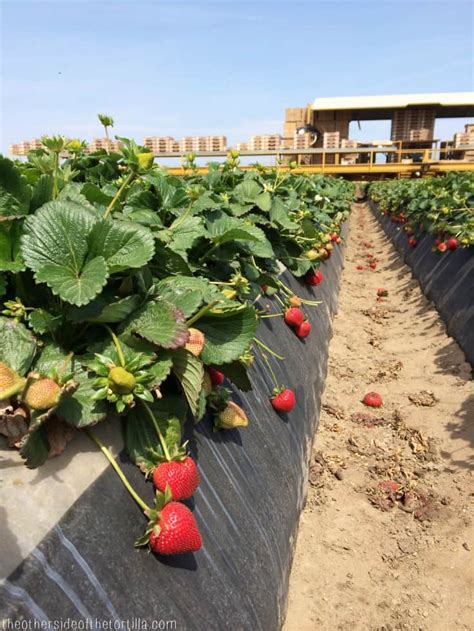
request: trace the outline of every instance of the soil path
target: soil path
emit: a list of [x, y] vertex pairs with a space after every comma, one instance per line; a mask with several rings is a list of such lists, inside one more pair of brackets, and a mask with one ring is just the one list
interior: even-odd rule
[[[329, 370], [320, 423], [313, 450], [309, 476], [310, 486], [306, 507], [302, 515], [290, 585], [289, 606], [284, 631], [389, 631], [403, 629], [418, 631], [460, 631], [474, 629], [473, 584], [474, 550], [472, 511], [474, 500], [474, 390], [469, 366], [457, 344], [446, 334], [443, 323], [365, 205], [356, 205], [352, 217], [339, 303], [330, 350]], [[385, 403], [381, 409], [367, 408], [360, 401], [368, 391], [380, 392]], [[378, 288], [387, 289], [388, 295], [377, 300]], [[367, 265], [376, 260], [375, 270]]]

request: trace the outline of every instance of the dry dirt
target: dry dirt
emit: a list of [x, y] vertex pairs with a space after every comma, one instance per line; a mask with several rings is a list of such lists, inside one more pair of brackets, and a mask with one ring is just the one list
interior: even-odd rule
[[[289, 605], [284, 631], [392, 631], [396, 630], [451, 631], [474, 629], [473, 586], [474, 550], [473, 530], [474, 476], [474, 391], [470, 368], [457, 344], [448, 335], [432, 304], [428, 301], [365, 205], [356, 205], [346, 252], [339, 307], [330, 348], [329, 369], [320, 424], [311, 456], [308, 500], [301, 520], [290, 584]], [[384, 405], [380, 408], [366, 408], [360, 400], [369, 390], [382, 394]], [[377, 300], [377, 289], [387, 289], [388, 295]], [[367, 266], [375, 259], [375, 270]]]

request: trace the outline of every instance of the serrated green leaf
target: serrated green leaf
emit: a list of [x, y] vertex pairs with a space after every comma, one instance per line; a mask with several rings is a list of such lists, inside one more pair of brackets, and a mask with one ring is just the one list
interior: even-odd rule
[[56, 344], [52, 342], [46, 342], [38, 358], [35, 362], [34, 369], [42, 375], [50, 375], [54, 371], [59, 378], [69, 375], [73, 372], [73, 357], [72, 353], [67, 353]]
[[257, 196], [255, 200], [255, 205], [259, 207], [262, 211], [266, 212], [270, 211], [272, 204], [272, 198], [269, 192], [264, 192]]
[[202, 389], [204, 373], [203, 365], [200, 359], [184, 349], [179, 349], [172, 353], [173, 371], [180, 382], [192, 413], [195, 417], [198, 413], [200, 393]]
[[13, 223], [0, 223], [0, 271], [8, 271], [16, 273], [25, 269], [25, 265], [22, 259], [20, 248], [20, 238], [22, 230], [21, 223], [17, 222]]
[[246, 392], [252, 390], [252, 385], [248, 376], [247, 370], [243, 363], [238, 361], [234, 361], [223, 366], [223, 371], [225, 372], [225, 376], [236, 386], [242, 391]]
[[159, 296], [167, 300], [176, 306], [184, 315], [187, 318], [194, 314], [203, 302], [210, 302], [220, 295], [215, 285], [211, 285], [207, 279], [187, 276], [175, 276], [166, 278], [158, 282], [156, 286], [156, 291]]
[[113, 198], [114, 197], [107, 194], [97, 186], [89, 182], [87, 182], [82, 186], [81, 191], [82, 195], [91, 203], [100, 205], [105, 207], [109, 205]]
[[198, 326], [205, 336], [205, 344], [201, 356], [204, 363], [211, 365], [221, 365], [237, 360], [241, 356], [251, 343], [255, 334], [257, 326], [257, 319], [255, 309], [247, 306], [239, 310], [221, 313], [209, 313], [198, 321]]
[[[170, 237], [169, 247], [174, 251], [185, 256], [187, 252], [194, 244], [198, 238], [205, 236], [207, 232], [205, 228], [201, 217], [195, 217], [191, 216], [184, 220], [175, 230], [172, 225], [169, 231]], [[176, 224], [181, 220], [178, 218], [175, 223]]]
[[89, 240], [89, 249], [92, 256], [102, 256], [106, 261], [110, 273], [114, 273], [131, 268], [142, 268], [154, 255], [154, 238], [149, 229], [134, 223], [114, 220], [101, 220], [92, 229]]
[[142, 300], [139, 295], [131, 295], [106, 305], [99, 314], [91, 318], [91, 321], [103, 323], [118, 323], [123, 321], [138, 307]]
[[52, 314], [43, 309], [39, 308], [29, 312], [28, 319], [29, 324], [35, 333], [39, 333], [41, 334], [53, 332], [62, 324], [62, 317], [57, 315]]
[[130, 317], [124, 329], [124, 333], [134, 333], [158, 346], [165, 348], [176, 348], [184, 346], [188, 338], [188, 331], [183, 314], [176, 309], [172, 304], [165, 300], [158, 299], [153, 302], [149, 302]]
[[12, 161], [0, 155], [0, 216], [7, 217], [14, 217], [28, 214], [31, 195], [30, 188], [25, 177], [21, 175], [20, 171]]
[[167, 377], [170, 373], [172, 368], [173, 363], [171, 357], [167, 355], [168, 356], [159, 356], [155, 359], [153, 363], [147, 370], [147, 372], [153, 375], [154, 379], [150, 384], [149, 387], [157, 386], [161, 384]]
[[105, 260], [102, 256], [90, 257], [88, 245], [88, 238], [97, 220], [88, 210], [76, 202], [68, 201], [55, 201], [42, 206], [34, 215], [27, 218], [24, 225], [24, 233], [21, 240], [21, 252], [26, 265], [35, 272], [35, 276], [38, 282], [45, 282], [53, 292], [67, 302], [80, 306], [89, 303], [100, 291], [108, 279], [108, 270]]
[[74, 379], [80, 384], [75, 392], [61, 401], [56, 411], [57, 416], [64, 420], [68, 424], [80, 428], [96, 424], [104, 419], [107, 413], [107, 408], [104, 400], [94, 400], [92, 398], [96, 391], [93, 385], [94, 379], [88, 376], [86, 371], [80, 369], [75, 372]]
[[275, 196], [272, 201], [272, 204], [270, 212], [270, 218], [273, 223], [286, 229], [290, 230], [294, 230], [298, 229], [299, 225], [291, 220], [289, 216], [288, 209], [284, 203], [280, 198]]
[[234, 190], [234, 194], [243, 202], [250, 202], [255, 203], [255, 201], [262, 192], [262, 188], [255, 180], [251, 179], [246, 179], [236, 186]]
[[36, 340], [30, 331], [22, 324], [16, 320], [3, 317], [0, 317], [0, 360], [6, 364], [23, 377], [28, 371], [34, 358], [36, 348]]
[[40, 426], [37, 431], [28, 434], [22, 439], [20, 449], [20, 455], [25, 461], [26, 466], [31, 469], [37, 468], [47, 460], [50, 447], [46, 428], [44, 426]]
[[42, 174], [38, 179], [33, 189], [33, 192], [30, 204], [30, 212], [34, 211], [38, 208], [52, 200], [53, 196], [53, 179], [51, 175], [46, 174]]

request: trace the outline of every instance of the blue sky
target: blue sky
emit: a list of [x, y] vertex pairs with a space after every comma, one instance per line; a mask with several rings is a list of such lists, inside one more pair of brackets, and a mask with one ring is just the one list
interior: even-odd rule
[[[230, 142], [245, 141], [253, 133], [282, 132], [285, 106], [304, 106], [318, 96], [332, 96], [473, 90], [473, 3], [456, 0], [432, 2], [424, 1], [309, 2], [277, 1], [236, 2], [223, 0], [215, 2], [80, 0], [52, 1], [1, 0], [2, 99], [1, 151], [6, 152], [10, 143], [55, 132], [88, 139], [102, 135], [95, 115], [99, 112], [111, 114], [116, 120], [115, 133], [142, 139], [144, 135], [226, 134]], [[379, 123], [362, 124], [362, 133], [353, 124], [355, 138], [388, 137], [389, 126]], [[463, 127], [464, 120], [440, 122], [437, 136], [448, 137]]]

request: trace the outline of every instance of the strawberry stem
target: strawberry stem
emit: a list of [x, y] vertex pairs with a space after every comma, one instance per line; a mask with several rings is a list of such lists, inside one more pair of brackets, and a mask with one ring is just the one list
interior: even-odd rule
[[115, 334], [110, 328], [110, 327], [104, 324], [103, 326], [104, 326], [109, 333], [111, 337], [117, 352], [120, 363], [122, 367], [125, 367], [126, 362], [120, 342], [118, 338]]
[[136, 492], [131, 485], [110, 451], [94, 433], [90, 429], [86, 428], [84, 430], [86, 434], [97, 446], [107, 459], [116, 472], [127, 490], [136, 502], [142, 509], [146, 513], [152, 509], [141, 499], [141, 498]]
[[213, 308], [218, 302], [217, 300], [216, 300], [202, 307], [196, 314], [186, 321], [186, 325], [189, 327], [197, 321]]
[[143, 405], [147, 412], [151, 420], [160, 441], [165, 457], [168, 462], [172, 460], [167, 445], [156, 418], [148, 404], [142, 399], [140, 399], [141, 404]]
[[282, 360], [286, 359], [283, 356], [279, 355], [271, 349], [258, 339], [254, 336], [254, 342], [264, 349], [272, 355], [277, 358], [281, 360]]
[[279, 385], [274, 372], [269, 361], [268, 357], [260, 350], [260, 353], [263, 359], [266, 364], [272, 378], [275, 388], [278, 389]]
[[117, 201], [118, 201], [124, 190], [131, 182], [135, 176], [135, 172], [131, 171], [120, 187], [112, 200], [105, 211], [102, 219], [107, 219], [109, 215], [113, 209]]
[[[298, 297], [304, 305], [305, 304], [313, 306], [317, 306], [317, 305], [321, 304], [321, 301], [316, 301], [308, 300], [304, 299], [299, 296]], [[278, 280], [277, 281], [277, 282], [285, 292], [286, 293], [290, 296], [295, 295], [282, 281]]]
[[273, 314], [259, 315], [260, 318], [265, 318], [282, 317], [283, 315], [283, 313], [277, 313]]

